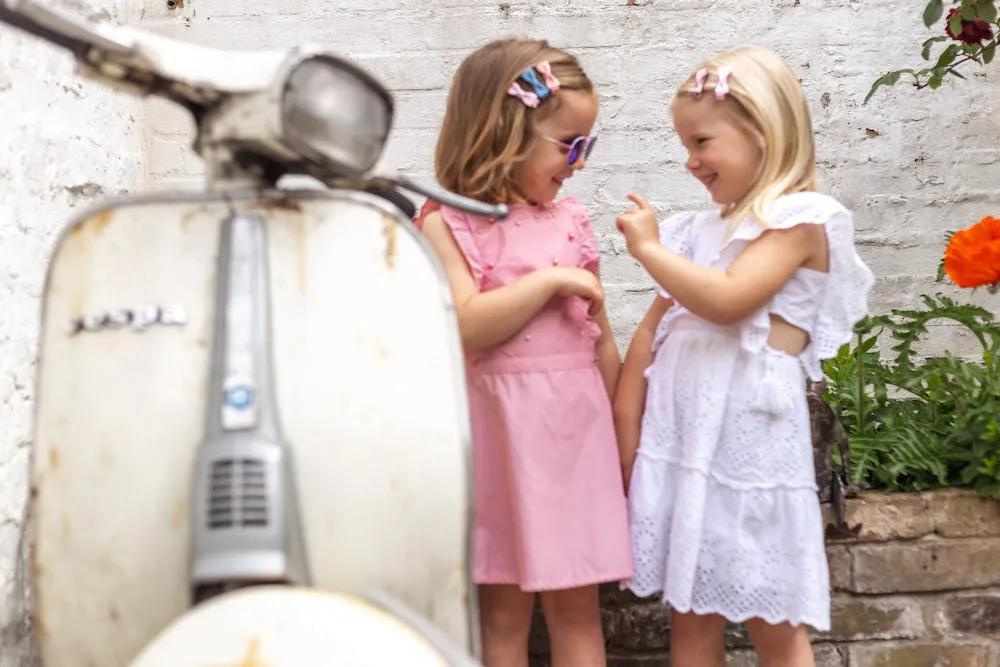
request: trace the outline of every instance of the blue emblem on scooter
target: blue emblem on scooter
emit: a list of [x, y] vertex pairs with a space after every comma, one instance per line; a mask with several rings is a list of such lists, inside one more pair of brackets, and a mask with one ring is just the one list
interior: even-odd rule
[[225, 401], [227, 406], [239, 410], [247, 409], [253, 403], [255, 396], [254, 390], [251, 386], [245, 385], [238, 385], [225, 390]]

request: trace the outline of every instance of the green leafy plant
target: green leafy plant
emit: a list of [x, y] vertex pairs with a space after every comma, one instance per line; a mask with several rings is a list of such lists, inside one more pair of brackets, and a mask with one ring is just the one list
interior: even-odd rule
[[[939, 33], [924, 41], [921, 47], [921, 55], [924, 61], [934, 64], [918, 68], [908, 68], [887, 72], [874, 82], [864, 101], [868, 102], [880, 87], [896, 85], [900, 80], [912, 80], [912, 84], [919, 89], [926, 88], [937, 89], [948, 76], [965, 78], [957, 68], [969, 62], [975, 62], [981, 65], [989, 64], [995, 56], [1000, 30], [996, 0], [951, 0], [952, 7], [946, 15], [944, 0], [930, 0], [923, 11], [923, 21], [926, 27], [931, 28], [944, 18], [943, 27], [934, 28]], [[935, 58], [933, 51], [943, 42], [949, 42]]]
[[[893, 310], [890, 315], [866, 318], [855, 327], [855, 344], [843, 346], [836, 357], [825, 362], [824, 367], [828, 380], [826, 400], [839, 415], [850, 441], [853, 483], [891, 490], [915, 490], [946, 486], [971, 486], [982, 495], [1000, 499], [1000, 324], [989, 310], [940, 295], [922, 297], [922, 308]], [[950, 236], [941, 273], [959, 285], [995, 287], [1000, 270], [1000, 222], [987, 218], [971, 228]], [[930, 323], [949, 321], [964, 328], [978, 343], [980, 354], [965, 360], [949, 352], [921, 359], [917, 348], [928, 338]], [[881, 336], [888, 335], [892, 352], [884, 359], [877, 344]]]

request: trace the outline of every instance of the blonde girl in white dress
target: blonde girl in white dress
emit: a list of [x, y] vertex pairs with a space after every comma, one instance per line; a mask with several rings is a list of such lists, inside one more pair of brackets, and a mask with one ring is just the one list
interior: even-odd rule
[[674, 127], [689, 156], [685, 166], [706, 188], [719, 208], [679, 213], [659, 222], [649, 204], [639, 195], [629, 195], [636, 205], [617, 219], [631, 252], [661, 288], [630, 344], [615, 401], [616, 425], [628, 497], [635, 575], [626, 585], [640, 597], [658, 593], [672, 607], [671, 667], [722, 667], [725, 662], [723, 638], [726, 620], [747, 624], [762, 665], [769, 667], [806, 667], [815, 665], [806, 626], [826, 631], [830, 624], [829, 580], [811, 444], [805, 380], [822, 377], [820, 363], [851, 338], [853, 325], [866, 314], [873, 276], [854, 250], [852, 214], [833, 198], [817, 192], [813, 133], [808, 106], [798, 80], [777, 56], [756, 47], [738, 47], [704, 63], [681, 85], [672, 104]]

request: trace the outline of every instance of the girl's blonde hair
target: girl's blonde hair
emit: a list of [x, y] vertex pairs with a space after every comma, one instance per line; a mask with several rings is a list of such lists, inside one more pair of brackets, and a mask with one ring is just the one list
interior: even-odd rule
[[[731, 67], [728, 93], [723, 101], [717, 102], [730, 112], [735, 122], [762, 140], [762, 162], [748, 192], [738, 201], [723, 206], [722, 216], [731, 220], [731, 230], [748, 216], [765, 227], [770, 226], [765, 214], [773, 202], [782, 195], [817, 189], [815, 170], [815, 150], [811, 117], [806, 99], [798, 79], [778, 56], [771, 52], [754, 46], [740, 46], [700, 64], [697, 69], [707, 69], [708, 75], [703, 87], [703, 95], [712, 95], [718, 82], [719, 67]], [[692, 74], [675, 92], [674, 103], [681, 96], [690, 96], [697, 74]]]
[[[445, 189], [482, 201], [493, 203], [518, 203], [524, 199], [515, 185], [516, 173], [537, 140], [533, 123], [557, 109], [562, 91], [593, 92], [593, 86], [575, 57], [540, 40], [509, 38], [492, 42], [480, 48], [464, 60], [454, 76], [435, 153], [435, 177]], [[543, 61], [548, 61], [554, 74], [560, 81], [560, 90], [533, 110], [506, 92], [524, 71]]]

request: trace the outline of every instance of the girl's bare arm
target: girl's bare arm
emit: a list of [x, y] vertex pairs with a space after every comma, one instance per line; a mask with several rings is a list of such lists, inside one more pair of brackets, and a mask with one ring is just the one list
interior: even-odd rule
[[727, 325], [741, 321], [769, 301], [811, 256], [816, 246], [815, 233], [825, 233], [820, 225], [801, 225], [788, 229], [767, 231], [745, 249], [728, 270], [724, 271], [701, 266], [657, 244], [642, 247], [636, 257], [657, 283], [664, 287], [677, 301], [694, 314], [716, 324]]
[[786, 229], [768, 230], [749, 244], [726, 271], [698, 265], [685, 257], [662, 246], [659, 241], [656, 215], [648, 203], [639, 195], [629, 195], [639, 208], [630, 210], [617, 219], [618, 227], [626, 236], [630, 252], [659, 284], [680, 304], [696, 315], [715, 324], [727, 325], [739, 322], [768, 302], [791, 278], [798, 269], [811, 261], [825, 267], [827, 254], [826, 231], [820, 224], [802, 224]]
[[613, 335], [611, 327], [605, 308], [602, 306], [595, 318], [601, 328], [601, 336], [597, 342], [597, 353], [600, 369], [609, 397], [613, 400], [615, 395], [621, 369], [621, 359]]
[[537, 270], [503, 287], [483, 293], [479, 291], [463, 255], [439, 213], [428, 214], [424, 222], [423, 232], [442, 263], [451, 288], [458, 318], [463, 345], [468, 350], [487, 348], [505, 341], [523, 328], [553, 296], [580, 296], [590, 301], [592, 313], [603, 307], [603, 291], [596, 276], [587, 270], [570, 267], [554, 267]]
[[639, 445], [640, 429], [645, 404], [647, 385], [644, 373], [653, 361], [652, 345], [656, 329], [665, 313], [673, 305], [672, 301], [657, 295], [637, 329], [630, 343], [621, 372], [614, 400], [615, 425], [624, 483], [627, 491], [636, 454]]

